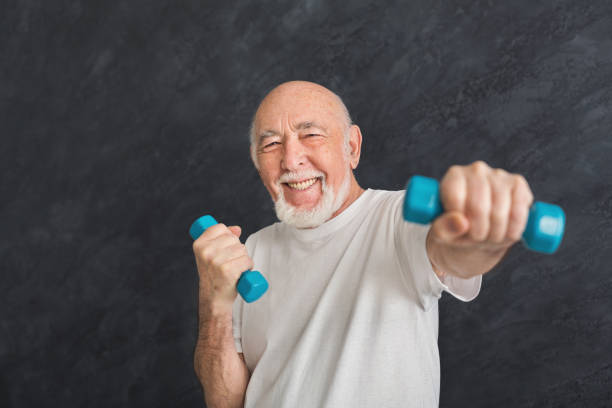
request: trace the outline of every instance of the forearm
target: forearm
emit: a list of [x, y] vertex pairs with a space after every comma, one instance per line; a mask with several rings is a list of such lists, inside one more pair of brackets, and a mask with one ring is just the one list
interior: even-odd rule
[[242, 407], [249, 378], [249, 371], [244, 362], [239, 356], [235, 347], [232, 332], [232, 318], [231, 313], [217, 315], [207, 314], [200, 317], [198, 338], [194, 358], [194, 368], [204, 391], [206, 405], [211, 408]]

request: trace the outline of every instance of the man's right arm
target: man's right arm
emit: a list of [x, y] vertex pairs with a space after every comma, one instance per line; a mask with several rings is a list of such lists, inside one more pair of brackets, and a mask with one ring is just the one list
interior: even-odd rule
[[242, 354], [236, 352], [232, 331], [232, 317], [231, 313], [217, 316], [205, 316], [200, 320], [198, 339], [194, 356], [194, 365], [195, 371], [204, 391], [206, 406], [210, 408], [233, 407], [243, 407], [246, 390], [250, 376]]
[[193, 244], [194, 253], [199, 276], [198, 335], [194, 357], [194, 369], [203, 388], [206, 404], [209, 408], [242, 407], [250, 375], [244, 360], [237, 351], [234, 342], [232, 327], [232, 315], [233, 303], [237, 296], [236, 285], [243, 271], [253, 268], [253, 263], [246, 250], [245, 246], [239, 242], [240, 227], [227, 227], [221, 223], [208, 228]]

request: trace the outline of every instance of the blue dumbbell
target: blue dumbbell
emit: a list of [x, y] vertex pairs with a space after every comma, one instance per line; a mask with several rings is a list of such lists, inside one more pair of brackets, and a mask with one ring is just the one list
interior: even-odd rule
[[[246, 270], [242, 274], [237, 284], [237, 291], [248, 304], [260, 298], [268, 289], [268, 283], [261, 273], [257, 271]], [[195, 240], [208, 228], [218, 223], [211, 215], [204, 215], [193, 222], [189, 230], [190, 237]]]
[[[549, 254], [555, 252], [562, 240], [565, 226], [565, 215], [563, 210], [557, 205], [541, 202], [535, 202], [530, 209], [527, 225], [522, 235], [522, 240], [527, 247], [532, 250]], [[406, 221], [424, 224], [428, 224], [444, 212], [440, 201], [439, 182], [431, 178], [415, 175], [409, 181], [407, 185], [403, 211], [403, 216]]]

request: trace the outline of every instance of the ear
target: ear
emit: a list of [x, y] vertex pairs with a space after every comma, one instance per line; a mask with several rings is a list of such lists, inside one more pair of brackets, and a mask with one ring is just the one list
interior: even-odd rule
[[349, 159], [351, 167], [353, 170], [357, 168], [360, 158], [362, 140], [362, 136], [361, 131], [358, 125], [352, 124], [349, 129]]
[[256, 149], [255, 145], [252, 142], [249, 149], [252, 161], [256, 169], [259, 170], [259, 166], [258, 161]]

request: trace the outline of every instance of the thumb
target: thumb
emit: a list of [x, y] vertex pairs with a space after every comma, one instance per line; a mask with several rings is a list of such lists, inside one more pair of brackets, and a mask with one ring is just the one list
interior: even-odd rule
[[229, 226], [228, 228], [233, 234], [239, 238], [241, 234], [241, 227], [239, 226]]
[[433, 237], [438, 240], [444, 242], [451, 242], [458, 238], [467, 232], [469, 228], [469, 220], [459, 211], [445, 212], [434, 221], [431, 228]]

